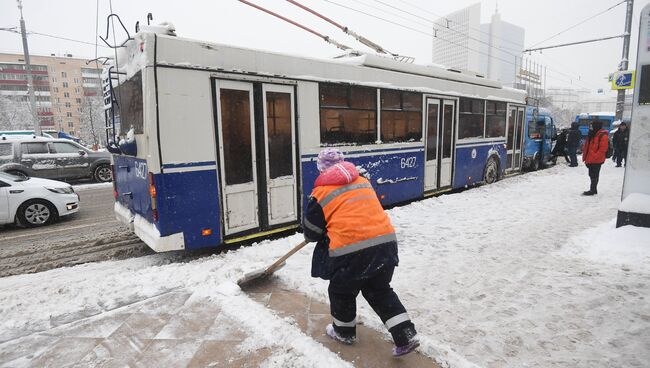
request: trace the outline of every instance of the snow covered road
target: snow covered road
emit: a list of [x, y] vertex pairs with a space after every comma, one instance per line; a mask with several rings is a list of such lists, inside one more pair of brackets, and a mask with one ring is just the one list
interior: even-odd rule
[[62, 218], [57, 222], [42, 228], [24, 228], [13, 226], [0, 227], [0, 277], [31, 272], [37, 272], [59, 267], [111, 259], [122, 259], [151, 253], [150, 249], [129, 230], [117, 221], [113, 212], [113, 200], [112, 183], [86, 184], [73, 186], [80, 196], [80, 209], [78, 213]]
[[[650, 247], [638, 247], [626, 256], [597, 242], [610, 232], [620, 198], [623, 171], [608, 164], [603, 167], [598, 197], [584, 197], [579, 194], [589, 185], [585, 167], [570, 169], [564, 165], [507, 179], [492, 185], [418, 202], [389, 211], [400, 240], [400, 265], [396, 271], [393, 284], [416, 324], [423, 343], [421, 351], [453, 367], [644, 367], [650, 358]], [[216, 301], [246, 305], [247, 296], [242, 293], [223, 294], [215, 290], [222, 290], [245, 271], [255, 269], [284, 253], [301, 239], [299, 234], [290, 237], [187, 262], [180, 262], [172, 255], [162, 254], [120, 261], [112, 261], [53, 270], [37, 274], [12, 276], [0, 280], [0, 355], [25, 339], [32, 339], [57, 327], [94, 315], [100, 316], [125, 305], [149, 298], [169, 290], [182, 290], [212, 297]], [[282, 281], [315, 298], [326, 301], [326, 282], [309, 278], [310, 246], [292, 258], [278, 274]], [[298, 348], [283, 353], [314, 366], [336, 366], [328, 350], [314, 352], [314, 345], [303, 341]], [[360, 298], [359, 319], [367, 325], [383, 332], [382, 323]], [[256, 333], [245, 310], [231, 310], [230, 317], [241, 322], [251, 335]], [[280, 328], [277, 341], [293, 342]], [[636, 238], [650, 239], [650, 232], [641, 229]], [[29, 366], [30, 361], [23, 358], [12, 361], [22, 363], [8, 366]], [[265, 343], [273, 345], [265, 331]]]

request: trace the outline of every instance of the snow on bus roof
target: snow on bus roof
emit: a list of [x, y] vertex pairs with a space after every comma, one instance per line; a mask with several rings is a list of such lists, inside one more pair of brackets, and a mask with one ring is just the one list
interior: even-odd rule
[[[164, 29], [152, 28], [144, 28], [136, 35], [135, 40], [128, 42], [133, 43], [147, 33], [156, 33], [160, 39], [165, 39], [191, 43], [212, 50], [226, 49], [247, 51], [277, 56], [281, 56], [310, 61], [317, 61], [334, 64], [343, 64], [360, 67], [386, 70], [424, 77], [447, 80], [462, 83], [467, 83], [485, 87], [499, 89], [513, 93], [521, 92], [519, 90], [503, 86], [500, 82], [488, 79], [476, 73], [451, 69], [441, 65], [408, 63], [395, 60], [391, 57], [354, 51], [332, 58], [323, 58], [300, 55], [282, 53], [270, 50], [255, 49], [245, 47], [179, 37], [166, 34]], [[200, 65], [187, 61], [166, 61], [168, 65], [187, 66], [199, 69], [216, 69], [220, 67], [205, 65]], [[157, 64], [165, 64], [165, 61], [158, 60]], [[120, 60], [120, 65], [128, 65]], [[140, 60], [132, 60], [136, 63], [140, 63]], [[127, 74], [133, 74], [127, 69]], [[123, 54], [127, 54], [125, 49]], [[257, 71], [258, 74], [264, 74]]]

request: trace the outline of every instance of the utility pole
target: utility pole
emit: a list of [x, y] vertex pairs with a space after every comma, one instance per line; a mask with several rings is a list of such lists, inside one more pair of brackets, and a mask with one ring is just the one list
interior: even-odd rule
[[29, 54], [26, 31], [25, 22], [23, 17], [22, 6], [22, 0], [17, 0], [17, 4], [20, 11], [20, 23], [22, 39], [26, 69], [27, 69], [27, 77], [28, 91], [30, 102], [31, 110], [34, 121], [34, 131], [35, 135], [40, 136], [42, 135], [40, 124], [38, 118], [36, 107], [36, 101], [34, 92], [32, 70], [30, 62]]
[[[629, 56], [630, 38], [633, 14], [633, 0], [627, 0], [627, 6], [624, 39], [622, 55], [622, 60], [619, 66], [619, 71], [627, 71], [629, 62], [628, 58]], [[615, 119], [618, 120], [622, 120], [625, 101], [626, 90], [618, 90]]]

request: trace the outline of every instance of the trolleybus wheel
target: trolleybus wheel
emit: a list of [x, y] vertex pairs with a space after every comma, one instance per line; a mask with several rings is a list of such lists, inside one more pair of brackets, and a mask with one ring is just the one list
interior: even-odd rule
[[487, 184], [491, 184], [497, 181], [499, 177], [498, 167], [498, 163], [497, 162], [494, 158], [490, 158], [487, 163], [484, 170], [484, 182]]

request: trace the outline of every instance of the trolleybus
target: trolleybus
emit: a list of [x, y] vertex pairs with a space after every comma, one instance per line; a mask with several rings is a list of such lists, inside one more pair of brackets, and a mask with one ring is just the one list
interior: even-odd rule
[[181, 38], [163, 29], [144, 27], [119, 49], [118, 62], [104, 71], [104, 97], [113, 155], [115, 214], [155, 251], [185, 250], [219, 246], [298, 228], [306, 201], [318, 172], [314, 161], [322, 147], [337, 146], [345, 153], [346, 159], [366, 170], [382, 204], [388, 206], [479, 183], [490, 183], [521, 169], [526, 107], [526, 93], [471, 73], [401, 62], [387, 57], [353, 52], [334, 59], [307, 58]]

